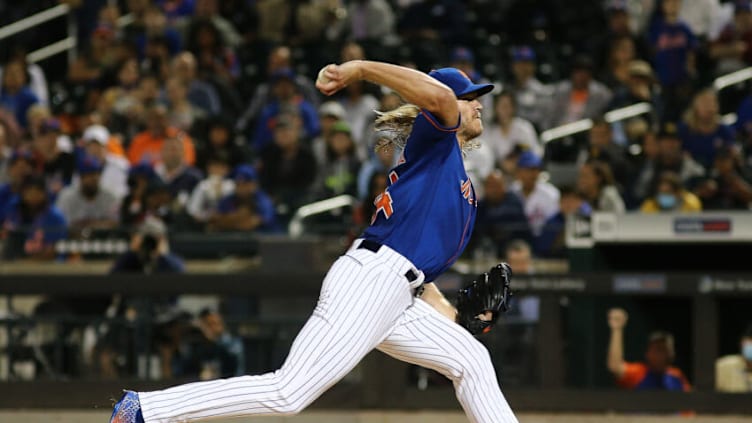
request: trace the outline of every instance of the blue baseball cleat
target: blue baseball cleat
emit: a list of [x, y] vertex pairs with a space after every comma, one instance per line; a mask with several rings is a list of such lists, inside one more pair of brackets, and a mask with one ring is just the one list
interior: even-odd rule
[[137, 393], [133, 391], [125, 391], [125, 392], [119, 401], [115, 404], [112, 416], [111, 415], [110, 423], [145, 423], [141, 410], [140, 402]]

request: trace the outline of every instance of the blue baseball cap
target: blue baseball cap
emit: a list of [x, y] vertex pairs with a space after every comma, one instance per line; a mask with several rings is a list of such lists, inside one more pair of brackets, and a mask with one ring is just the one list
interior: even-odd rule
[[517, 163], [517, 168], [542, 168], [542, 159], [536, 154], [530, 151], [524, 151], [519, 157]]
[[513, 62], [517, 62], [526, 61], [531, 62], [536, 60], [536, 53], [531, 47], [527, 46], [521, 46], [512, 49], [512, 54], [511, 54]]
[[81, 159], [78, 164], [78, 172], [83, 175], [93, 173], [100, 173], [103, 168], [103, 163], [94, 157], [90, 156], [86, 156]]
[[474, 94], [478, 97], [488, 93], [494, 89], [493, 84], [474, 84], [465, 73], [455, 68], [444, 68], [436, 70], [432, 70], [429, 75], [448, 86], [454, 92], [456, 97], [460, 98], [467, 95]]
[[237, 182], [251, 182], [257, 180], [257, 173], [253, 167], [249, 165], [239, 165], [233, 170], [232, 174], [232, 178]]

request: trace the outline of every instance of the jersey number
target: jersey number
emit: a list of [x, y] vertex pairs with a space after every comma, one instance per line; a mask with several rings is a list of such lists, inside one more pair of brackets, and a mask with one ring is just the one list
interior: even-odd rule
[[375, 221], [379, 212], [383, 212], [384, 215], [388, 220], [394, 212], [392, 204], [393, 203], [391, 195], [388, 191], [384, 191], [383, 193], [378, 195], [374, 201], [374, 205], [376, 206], [376, 210], [373, 215], [371, 221], [372, 225]]

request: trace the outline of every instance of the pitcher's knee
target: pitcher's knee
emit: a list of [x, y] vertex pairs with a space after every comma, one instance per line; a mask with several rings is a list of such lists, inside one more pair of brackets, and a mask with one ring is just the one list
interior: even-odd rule
[[494, 369], [490, 354], [487, 348], [475, 338], [473, 341], [466, 344], [467, 349], [466, 354], [463, 354], [462, 365], [462, 379], [475, 379], [479, 380], [485, 378], [490, 374], [494, 374]]

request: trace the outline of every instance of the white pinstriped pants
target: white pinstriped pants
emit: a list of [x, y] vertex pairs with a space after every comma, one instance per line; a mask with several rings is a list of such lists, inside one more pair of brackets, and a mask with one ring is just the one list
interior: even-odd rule
[[472, 423], [518, 423], [516, 418], [500, 390], [489, 354], [485, 347], [464, 329], [438, 312], [421, 299], [415, 299], [404, 275], [413, 266], [407, 259], [383, 245], [376, 254], [366, 249], [352, 249], [333, 264], [323, 283], [318, 303], [313, 313], [294, 341], [286, 361], [279, 370], [265, 374], [186, 384], [159, 391], [139, 393], [145, 423], [189, 422], [213, 418], [297, 414], [342, 378], [369, 352], [375, 348], [397, 359], [438, 371], [453, 381], [457, 397]]

